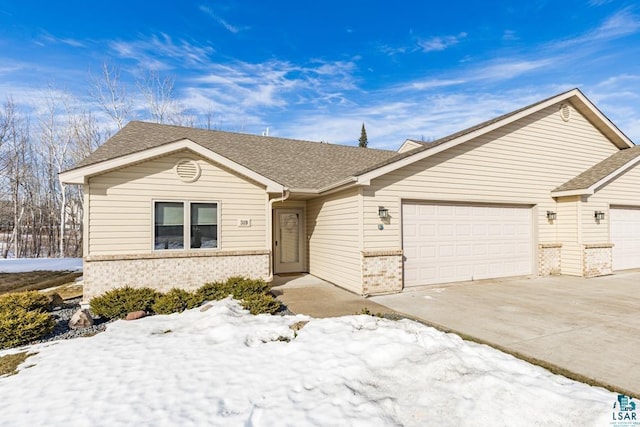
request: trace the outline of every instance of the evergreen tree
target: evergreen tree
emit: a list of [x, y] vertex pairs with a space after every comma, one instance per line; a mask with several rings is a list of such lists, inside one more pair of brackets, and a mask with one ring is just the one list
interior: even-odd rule
[[361, 135], [359, 139], [359, 147], [364, 148], [366, 148], [368, 143], [367, 135], [364, 123], [362, 125], [361, 131]]

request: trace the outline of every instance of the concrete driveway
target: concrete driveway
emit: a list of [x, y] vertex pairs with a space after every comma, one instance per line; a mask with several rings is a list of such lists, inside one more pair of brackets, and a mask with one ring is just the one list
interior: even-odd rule
[[582, 381], [595, 380], [599, 385], [640, 398], [640, 271], [628, 271], [609, 276], [589, 279], [561, 276], [543, 278], [484, 281], [434, 286], [419, 290], [384, 296], [370, 297], [373, 301], [448, 331], [459, 333], [464, 337], [483, 342], [513, 354], [536, 362], [555, 371]]

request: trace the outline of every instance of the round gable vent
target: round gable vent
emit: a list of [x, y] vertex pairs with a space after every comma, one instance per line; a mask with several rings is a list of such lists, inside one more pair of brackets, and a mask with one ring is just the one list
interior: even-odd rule
[[569, 104], [561, 104], [559, 108], [559, 113], [563, 121], [568, 122], [571, 118], [572, 110]]
[[197, 162], [191, 159], [183, 159], [178, 161], [175, 167], [175, 172], [178, 177], [184, 182], [194, 182], [200, 177], [201, 171], [200, 167]]

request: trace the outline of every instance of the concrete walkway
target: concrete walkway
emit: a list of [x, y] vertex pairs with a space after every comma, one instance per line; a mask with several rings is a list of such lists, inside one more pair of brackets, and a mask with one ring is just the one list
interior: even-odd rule
[[330, 317], [359, 314], [366, 308], [372, 313], [390, 314], [398, 313], [446, 331], [455, 332], [464, 338], [484, 343], [577, 380], [600, 385], [625, 394], [640, 397], [640, 272], [634, 271], [605, 277], [586, 279], [565, 276], [559, 277], [472, 282], [436, 286], [390, 295], [364, 298], [308, 274], [275, 276], [272, 291], [291, 311], [317, 317]]
[[335, 317], [347, 315], [362, 314], [364, 308], [375, 314], [391, 314], [393, 310], [368, 299], [345, 290], [309, 274], [296, 274], [294, 275], [275, 275], [272, 284], [272, 293], [295, 314], [305, 314], [316, 318]]
[[559, 277], [473, 282], [434, 286], [421, 290], [371, 298], [371, 300], [440, 328], [492, 346], [541, 365], [561, 374], [586, 382], [593, 382], [623, 393], [640, 397], [640, 271], [589, 279], [563, 276]]

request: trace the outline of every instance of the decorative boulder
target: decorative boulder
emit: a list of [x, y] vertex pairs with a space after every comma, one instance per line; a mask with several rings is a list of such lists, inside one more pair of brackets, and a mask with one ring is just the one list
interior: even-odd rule
[[200, 308], [201, 313], [202, 312], [206, 312], [207, 311], [213, 307], [213, 304], [211, 303], [205, 303], [207, 304], [203, 304]]
[[53, 309], [61, 307], [64, 305], [64, 301], [61, 296], [57, 293], [54, 293], [47, 295], [48, 301], [48, 306], [49, 310], [53, 310]]
[[134, 320], [146, 317], [147, 313], [145, 311], [141, 310], [137, 311], [131, 312], [126, 315], [125, 320], [129, 321], [130, 320]]
[[89, 312], [89, 310], [85, 309], [80, 309], [74, 313], [69, 322], [69, 328], [74, 329], [80, 329], [89, 327], [94, 324], [93, 320]]

